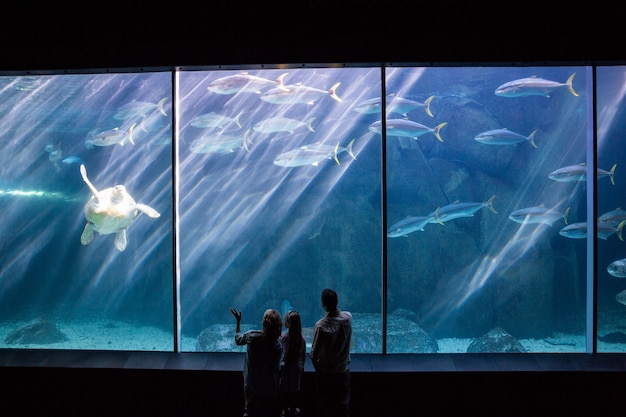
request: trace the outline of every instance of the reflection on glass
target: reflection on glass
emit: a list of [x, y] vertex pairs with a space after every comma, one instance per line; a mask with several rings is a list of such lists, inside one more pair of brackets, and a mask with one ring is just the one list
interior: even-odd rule
[[[414, 352], [583, 352], [585, 348], [585, 289], [586, 245], [561, 232], [568, 224], [586, 220], [586, 199], [584, 182], [549, 177], [556, 169], [586, 161], [586, 82], [584, 68], [399, 68], [388, 68], [386, 75], [386, 90], [392, 99], [398, 97], [429, 104], [429, 112], [417, 108], [395, 115], [392, 103], [386, 120], [387, 130], [388, 317], [387, 350], [391, 353]], [[381, 132], [379, 120], [371, 124], [372, 131]]]
[[260, 327], [264, 309], [273, 308], [284, 314], [292, 308], [300, 312], [305, 339], [311, 343], [313, 325], [323, 314], [320, 297], [322, 288], [331, 287], [339, 294], [339, 307], [351, 311], [354, 317], [354, 352], [382, 352], [381, 247], [381, 140], [367, 128], [377, 116], [359, 106], [364, 101], [380, 96], [380, 68], [289, 68], [242, 71], [183, 71], [179, 75], [180, 119], [180, 239], [182, 351], [241, 351], [234, 343], [234, 323], [229, 307], [243, 311], [242, 331]]
[[[626, 67], [622, 66], [598, 67], [596, 72], [597, 86], [597, 153], [598, 157], [597, 206], [597, 227], [598, 231], [597, 248], [598, 257], [597, 268], [597, 352], [626, 352], [626, 333], [624, 333], [626, 305], [626, 249], [624, 241], [623, 229], [626, 218], [626, 201], [624, 197], [624, 179], [626, 175], [623, 164], [624, 156], [624, 139], [626, 131], [624, 97], [626, 93]], [[606, 231], [603, 236], [601, 230]]]
[[0, 208], [3, 218], [0, 231], [0, 345], [4, 348], [126, 350], [174, 350], [172, 287], [171, 75], [167, 73], [96, 74], [0, 77], [0, 111], [2, 148], [0, 170]]

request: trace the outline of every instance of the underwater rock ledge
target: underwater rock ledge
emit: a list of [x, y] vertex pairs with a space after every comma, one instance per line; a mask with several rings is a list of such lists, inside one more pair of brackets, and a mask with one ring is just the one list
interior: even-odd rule
[[55, 325], [44, 319], [39, 319], [38, 321], [24, 326], [9, 333], [5, 339], [5, 343], [10, 344], [49, 344], [67, 341], [70, 339]]

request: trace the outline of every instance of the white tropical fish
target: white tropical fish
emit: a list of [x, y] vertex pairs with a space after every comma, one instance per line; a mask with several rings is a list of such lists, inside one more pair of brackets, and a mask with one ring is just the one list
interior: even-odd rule
[[211, 81], [206, 90], [217, 94], [228, 95], [244, 92], [249, 92], [259, 94], [261, 94], [262, 90], [272, 87], [281, 87], [283, 78], [288, 74], [286, 73], [281, 74], [276, 80], [272, 80], [257, 76], [252, 75], [247, 72], [243, 72], [236, 74], [227, 76]]
[[509, 130], [505, 128], [501, 129], [491, 130], [477, 134], [474, 139], [481, 143], [489, 145], [514, 145], [527, 140], [534, 148], [537, 148], [534, 137], [538, 130], [534, 130], [528, 137], [523, 135]]
[[[417, 108], [423, 108], [426, 113], [431, 117], [435, 117], [434, 116], [430, 108], [430, 104], [435, 96], [428, 97], [424, 102], [419, 102], [391, 94], [386, 97], [386, 109], [387, 113], [396, 113], [406, 117], [408, 112]], [[377, 97], [360, 102], [352, 109], [359, 113], [368, 114], [381, 113], [381, 101], [380, 97]]]
[[298, 129], [305, 128], [312, 132], [316, 132], [312, 126], [312, 122], [316, 119], [312, 118], [306, 121], [301, 121], [296, 119], [281, 117], [272, 117], [260, 121], [254, 125], [253, 130], [254, 130], [260, 133], [266, 133], [287, 132], [292, 133]]
[[241, 110], [235, 117], [231, 117], [213, 112], [208, 113], [199, 115], [193, 118], [190, 124], [194, 127], [199, 128], [217, 127], [222, 129], [233, 124], [241, 128], [240, 117], [243, 112]]
[[296, 167], [310, 165], [317, 166], [322, 161], [328, 159], [334, 159], [337, 164], [340, 165], [338, 154], [344, 152], [348, 152], [355, 161], [356, 157], [352, 150], [352, 146], [355, 140], [354, 138], [346, 147], [340, 147], [338, 143], [334, 146], [317, 143], [304, 146], [281, 154], [272, 162], [276, 165], [286, 167]]
[[340, 85], [342, 83], [338, 82], [328, 90], [324, 90], [312, 87], [306, 86], [301, 83], [277, 87], [267, 91], [261, 94], [260, 98], [264, 101], [274, 104], [295, 104], [299, 103], [304, 104], [313, 104], [319, 99], [325, 96], [329, 96], [336, 101], [341, 102], [343, 100], [337, 95], [336, 90]]
[[434, 217], [432, 216], [407, 216], [406, 218], [395, 223], [387, 229], [387, 237], [407, 237], [411, 233], [417, 231], [423, 231], [425, 226], [430, 223], [433, 223]]
[[576, 73], [573, 73], [565, 83], [548, 80], [534, 76], [515, 80], [505, 83], [496, 88], [495, 93], [497, 96], [506, 97], [540, 96], [544, 96], [549, 97], [550, 93], [558, 89], [566, 87], [573, 96], [578, 96], [572, 85]]
[[436, 209], [436, 210], [428, 216], [432, 217], [431, 223], [439, 223], [443, 224], [444, 222], [463, 217], [472, 217], [476, 212], [485, 207], [497, 215], [497, 211], [493, 207], [493, 202], [495, 198], [494, 194], [490, 199], [482, 203], [470, 202], [461, 203], [457, 201], [453, 203]]
[[[587, 238], [587, 222], [578, 222], [566, 226], [559, 231], [559, 234], [565, 237], [576, 239], [583, 239]], [[617, 234], [618, 238], [623, 241], [622, 232], [623, 227], [626, 222], [624, 219], [617, 227], [609, 223], [597, 223], [597, 237], [606, 241], [610, 235]]]
[[[440, 130], [447, 125], [447, 121], [442, 123], [432, 128], [431, 128], [420, 123], [405, 119], [386, 119], [386, 132], [387, 136], [407, 137], [416, 140], [421, 136], [428, 133], [433, 133], [440, 142], [444, 142], [440, 134]], [[369, 130], [381, 134], [382, 132], [382, 121], [376, 121], [369, 126]]]
[[570, 208], [568, 207], [564, 213], [553, 209], [547, 208], [543, 205], [530, 207], [517, 210], [511, 213], [508, 218], [513, 221], [522, 224], [545, 224], [551, 226], [557, 221], [563, 219], [566, 225], [567, 223], [567, 218]]
[[167, 97], [160, 100], [156, 103], [147, 102], [134, 100], [119, 107], [113, 117], [115, 120], [126, 120], [133, 117], [144, 118], [154, 110], [158, 110], [163, 116], [168, 116], [164, 106], [164, 105], [167, 100]]
[[[579, 163], [581, 164], [566, 166], [551, 172], [547, 177], [550, 179], [561, 182], [565, 182], [586, 181], [587, 177], [587, 172], [586, 163]], [[609, 176], [612, 184], [615, 185], [614, 174], [617, 164], [614, 164], [610, 171], [598, 168], [596, 174], [598, 179]]]
[[221, 134], [223, 133], [205, 135], [193, 141], [190, 146], [191, 152], [203, 154], [210, 153], [216, 153], [221, 154], [234, 152], [240, 148], [244, 148], [248, 152], [250, 143], [248, 139], [250, 128], [243, 135], [239, 135]]
[[123, 146], [127, 140], [132, 144], [134, 144], [133, 133], [136, 123], [127, 130], [121, 130], [117, 127], [113, 129], [101, 132], [85, 140], [85, 146], [90, 149], [96, 146], [101, 147], [110, 146], [118, 144]]

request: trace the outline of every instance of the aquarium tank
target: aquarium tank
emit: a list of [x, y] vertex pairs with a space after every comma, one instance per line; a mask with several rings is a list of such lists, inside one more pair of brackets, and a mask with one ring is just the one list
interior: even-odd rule
[[324, 315], [320, 297], [324, 287], [338, 292], [340, 309], [353, 313], [353, 353], [495, 353], [626, 352], [623, 312], [626, 307], [626, 255], [622, 230], [626, 221], [626, 204], [623, 200], [626, 66], [483, 66], [343, 65], [290, 65], [202, 68], [0, 76], [2, 132], [0, 290], [0, 349], [118, 350], [192, 352], [244, 352], [234, 341], [235, 322], [230, 307], [242, 311], [242, 330], [259, 329], [264, 310], [299, 311], [309, 347], [314, 323]]

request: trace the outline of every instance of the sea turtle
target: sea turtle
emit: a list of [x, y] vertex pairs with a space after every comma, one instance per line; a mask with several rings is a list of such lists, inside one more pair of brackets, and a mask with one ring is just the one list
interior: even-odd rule
[[116, 233], [114, 244], [119, 251], [124, 251], [127, 244], [126, 228], [133, 222], [140, 212], [152, 218], [158, 218], [161, 214], [147, 205], [137, 203], [127, 191], [124, 185], [118, 185], [98, 191], [89, 180], [87, 176], [85, 166], [81, 163], [80, 172], [83, 180], [91, 191], [92, 195], [84, 207], [84, 211], [87, 222], [81, 235], [81, 245], [88, 245], [93, 239], [95, 230], [102, 235]]

